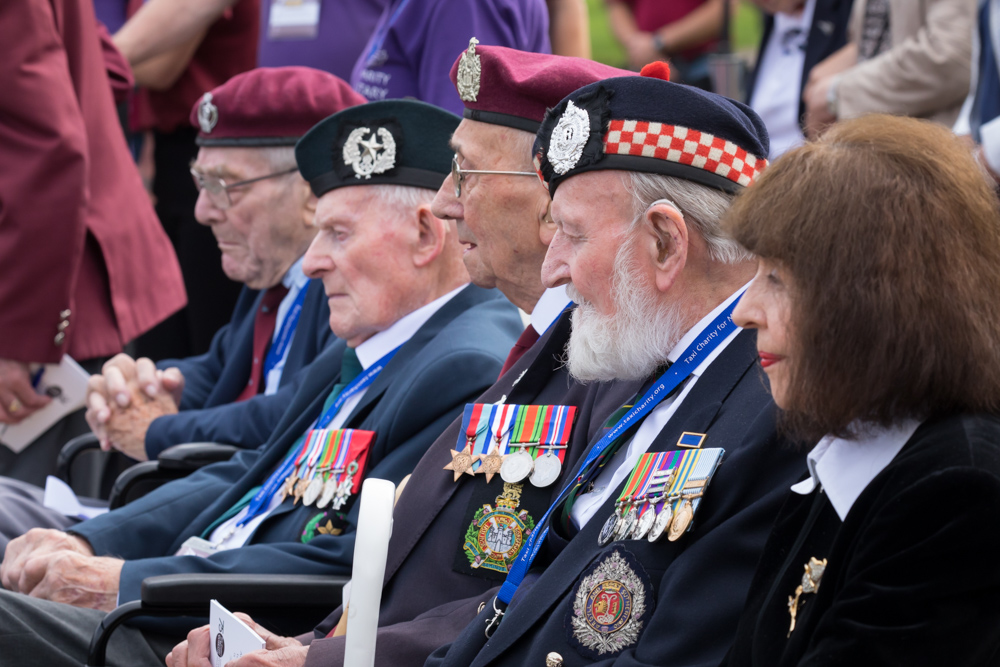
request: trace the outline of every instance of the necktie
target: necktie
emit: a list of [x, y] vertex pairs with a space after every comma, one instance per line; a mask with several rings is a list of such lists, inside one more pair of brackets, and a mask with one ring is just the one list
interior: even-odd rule
[[278, 307], [288, 292], [287, 288], [280, 284], [267, 290], [262, 297], [254, 322], [253, 355], [251, 368], [247, 385], [236, 399], [237, 402], [249, 399], [258, 394], [266, 383], [266, 379], [262, 377], [264, 361], [273, 336], [276, 324]]
[[524, 353], [534, 345], [541, 336], [530, 323], [522, 333], [511, 349], [500, 372], [501, 377], [522, 357]]

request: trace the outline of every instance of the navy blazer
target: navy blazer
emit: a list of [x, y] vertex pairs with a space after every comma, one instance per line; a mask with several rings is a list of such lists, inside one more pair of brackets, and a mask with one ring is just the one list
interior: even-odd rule
[[[260, 449], [240, 451], [231, 460], [205, 467], [188, 477], [166, 485], [123, 508], [75, 526], [72, 531], [88, 540], [97, 556], [113, 554], [126, 560], [120, 576], [119, 603], [139, 598], [141, 580], [152, 575], [204, 572], [350, 574], [353, 556], [357, 503], [346, 506], [347, 526], [343, 535], [319, 535], [307, 543], [300, 539], [307, 523], [323, 511], [294, 505], [290, 497], [258, 527], [245, 547], [217, 553], [208, 558], [172, 556], [187, 538], [204, 534], [219, 518], [272, 473], [295, 442], [316, 419], [339, 377], [345, 342], [337, 341], [312, 364], [289, 408], [283, 414], [272, 437]], [[496, 291], [468, 286], [438, 310], [399, 351], [365, 393], [343, 426], [377, 432], [369, 456], [367, 476], [399, 482], [414, 466], [433, 441], [461, 411], [465, 405], [493, 382], [522, 327], [518, 311]]]
[[[812, 68], [845, 45], [847, 41], [847, 29], [854, 0], [816, 0], [816, 6], [806, 45], [806, 50], [801, 80], [799, 84], [799, 123], [802, 128], [805, 111], [805, 104], [801, 96], [807, 82]], [[756, 61], [759, 65], [772, 33], [774, 24], [773, 15], [764, 13], [764, 27]], [[746, 101], [748, 105], [752, 99], [758, 73], [756, 67], [750, 74]]]
[[[453, 480], [452, 472], [442, 469], [458, 439], [462, 419], [455, 420], [422, 457], [396, 505], [380, 612], [375, 663], [377, 667], [420, 664], [440, 645], [451, 642], [475, 616], [480, 602], [495, 595], [501, 582], [457, 570], [453, 563], [460, 554], [468, 526], [467, 508], [474, 503], [481, 487], [492, 491], [485, 496], [491, 498], [503, 491], [503, 482], [497, 475], [489, 485], [481, 475]], [[609, 415], [636, 392], [639, 382], [581, 384], [570, 380], [563, 353], [571, 331], [571, 313], [566, 312], [515, 365], [475, 402], [491, 404], [506, 396], [506, 403], [578, 406], [578, 410], [560, 480], [538, 494], [524, 494], [519, 509], [527, 509], [537, 521], [576, 467], [591, 438], [600, 430]], [[343, 609], [338, 609], [315, 629], [306, 665], [343, 666], [345, 637], [324, 638], [339, 620]]]
[[[568, 543], [550, 530], [551, 550], [559, 553], [544, 569], [535, 567], [519, 589], [493, 637], [487, 642], [483, 632], [493, 613], [490, 603], [450, 647], [442, 647], [427, 661], [427, 665], [543, 665], [548, 652], [559, 652], [566, 666], [587, 664], [702, 666], [717, 666], [732, 641], [753, 573], [774, 519], [789, 488], [805, 471], [803, 456], [789, 450], [775, 433], [775, 408], [756, 361], [755, 332], [742, 331], [710, 365], [650, 447], [649, 451], [672, 451], [683, 431], [708, 434], [703, 446], [725, 448], [725, 457], [707, 490], [691, 531], [676, 541], [619, 540], [601, 548], [597, 537], [625, 483]], [[597, 657], [586, 656], [570, 631], [579, 584], [591, 568], [608, 561], [616, 553], [627, 561], [637, 576], [630, 589], [635, 611], [646, 608], [631, 638], [620, 634], [617, 648]]]
[[146, 451], [149, 459], [155, 459], [164, 449], [180, 443], [210, 441], [254, 449], [267, 440], [279, 418], [291, 402], [301, 378], [299, 372], [308, 367], [318, 354], [336, 339], [329, 327], [329, 307], [321, 280], [310, 280], [302, 311], [279, 383], [279, 391], [269, 396], [259, 395], [243, 402], [233, 403], [247, 385], [252, 364], [254, 321], [264, 292], [243, 287], [230, 322], [217, 332], [208, 351], [203, 355], [177, 360], [163, 360], [156, 365], [162, 369], [176, 366], [185, 375], [185, 385], [179, 413], [160, 417], [151, 422], [146, 435]]

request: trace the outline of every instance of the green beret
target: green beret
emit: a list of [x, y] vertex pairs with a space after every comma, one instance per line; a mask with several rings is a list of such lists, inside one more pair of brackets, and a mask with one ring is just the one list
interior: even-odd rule
[[461, 120], [458, 116], [435, 106], [415, 100], [406, 99], [372, 102], [343, 110], [318, 123], [297, 142], [295, 152], [300, 173], [309, 182], [314, 194], [319, 197], [333, 189], [346, 186], [387, 184], [412, 186], [436, 190], [451, 171], [453, 152], [448, 145], [451, 136]]

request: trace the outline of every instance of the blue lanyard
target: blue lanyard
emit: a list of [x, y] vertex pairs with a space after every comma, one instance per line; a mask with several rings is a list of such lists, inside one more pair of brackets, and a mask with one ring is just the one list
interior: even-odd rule
[[389, 29], [393, 26], [401, 12], [410, 0], [402, 0], [385, 23], [380, 26], [373, 37], [372, 44], [365, 58], [365, 67], [367, 67], [372, 58], [381, 48]]
[[[578, 471], [578, 477], [616, 440], [634, 423], [638, 423], [678, 386], [724, 341], [739, 329], [732, 322], [732, 313], [742, 294], [742, 290], [737, 298], [712, 321], [682, 354], [679, 358], [654, 384], [644, 395], [592, 448], [583, 461]], [[500, 601], [509, 604], [545, 540], [549, 527], [546, 523], [553, 511], [562, 504], [575, 484], [575, 476], [562, 490], [555, 501], [535, 525], [540, 526], [545, 525], [544, 530], [535, 530], [530, 536], [516, 561], [511, 568], [497, 596]]]
[[238, 527], [244, 525], [265, 510], [285, 480], [293, 472], [297, 455], [309, 432], [314, 429], [322, 429], [328, 426], [346, 402], [346, 401], [371, 385], [402, 346], [399, 346], [382, 357], [366, 371], [358, 376], [342, 390], [330, 407], [325, 410], [314, 425], [298, 440], [282, 464], [269, 478], [249, 503], [246, 516], [237, 523]]
[[270, 372], [285, 356], [289, 348], [300, 317], [309, 283], [305, 283], [301, 288], [285, 317], [277, 338], [271, 346], [265, 360], [263, 376], [265, 383]]

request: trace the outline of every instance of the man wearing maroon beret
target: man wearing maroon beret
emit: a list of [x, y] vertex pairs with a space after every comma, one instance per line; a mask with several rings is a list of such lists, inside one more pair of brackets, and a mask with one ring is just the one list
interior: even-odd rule
[[[200, 127], [200, 152], [191, 172], [202, 187], [194, 215], [214, 233], [222, 250], [222, 266], [229, 278], [245, 286], [229, 323], [216, 334], [208, 354], [158, 362], [119, 354], [105, 364], [101, 374], [90, 376], [86, 418], [106, 449], [114, 448], [136, 460], [156, 459], [165, 448], [182, 443], [211, 441], [254, 449], [266, 440], [293, 397], [299, 376], [334, 338], [328, 325], [329, 309], [320, 281], [309, 281], [302, 270], [302, 258], [316, 231], [311, 222], [316, 205], [308, 184], [295, 170], [294, 144], [313, 124], [342, 109], [365, 102], [344, 81], [328, 73], [305, 68], [252, 69], [206, 94], [191, 110], [191, 124]], [[35, 527], [68, 528], [79, 521], [43, 507], [41, 488], [0, 477], [0, 555], [10, 540]]]
[[[538, 519], [574, 465], [580, 451], [609, 414], [636, 391], [634, 383], [588, 387], [570, 380], [561, 359], [570, 328], [569, 301], [563, 288], [546, 290], [540, 281], [547, 240], [555, 230], [547, 213], [550, 199], [532, 166], [530, 147], [547, 108], [576, 88], [608, 77], [632, 74], [583, 59], [554, 56], [480, 45], [475, 38], [451, 68], [451, 78], [464, 105], [464, 117], [450, 142], [456, 153], [451, 177], [444, 180], [432, 205], [437, 217], [456, 219], [466, 268], [476, 286], [497, 288], [531, 317], [498, 382], [474, 402], [478, 404], [565, 405], [577, 409], [560, 475], [541, 488], [538, 474], [511, 483], [505, 473], [455, 476], [451, 456], [465, 445], [468, 428], [461, 419], [451, 424], [422, 457], [397, 501], [379, 621], [376, 666], [419, 665], [439, 645], [449, 642], [496, 591], [530, 529], [512, 522], [511, 545], [483, 533], [482, 543], [472, 547], [467, 538], [474, 522], [490, 527], [491, 517], [475, 516], [516, 497], [514, 512], [528, 525]], [[343, 665], [345, 642], [343, 609], [337, 609], [311, 634], [295, 639], [275, 637], [258, 625], [275, 650], [246, 656], [238, 665]], [[208, 654], [209, 632], [202, 627], [172, 653], [168, 663], [176, 667], [198, 664]]]

